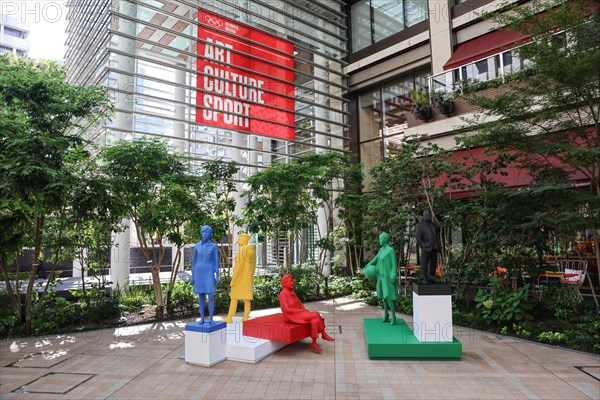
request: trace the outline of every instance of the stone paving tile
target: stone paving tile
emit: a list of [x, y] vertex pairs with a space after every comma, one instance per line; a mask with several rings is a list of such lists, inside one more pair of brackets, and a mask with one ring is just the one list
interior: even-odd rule
[[[463, 356], [461, 361], [425, 361], [369, 360], [364, 341], [363, 318], [381, 317], [381, 309], [347, 298], [330, 301], [306, 304], [308, 309], [321, 312], [326, 319], [327, 329], [337, 341], [322, 343], [323, 354], [316, 354], [309, 349], [310, 339], [292, 344], [256, 364], [225, 361], [209, 368], [187, 364], [177, 356], [184, 350], [183, 328], [187, 321], [170, 322], [53, 336], [0, 341], [0, 399], [320, 399], [600, 399], [600, 381], [576, 368], [577, 366], [600, 367], [600, 357], [590, 354], [572, 351], [474, 330], [456, 327], [454, 334], [463, 344]], [[66, 394], [27, 393], [27, 383], [37, 381], [28, 388], [70, 388]], [[39, 378], [48, 377], [50, 372], [59, 380], [45, 385]], [[265, 315], [279, 310], [253, 310], [253, 316]], [[26, 392], [18, 393], [13, 391], [23, 386]], [[74, 381], [92, 376], [80, 384]], [[411, 316], [402, 316], [410, 324]]]

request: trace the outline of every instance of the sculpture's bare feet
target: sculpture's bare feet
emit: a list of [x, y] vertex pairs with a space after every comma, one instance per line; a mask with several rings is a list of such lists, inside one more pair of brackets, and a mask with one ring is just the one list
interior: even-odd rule
[[328, 341], [332, 342], [336, 340], [330, 336], [324, 331], [321, 334], [322, 339]]
[[204, 321], [205, 323], [203, 316], [198, 323], [200, 324], [204, 324]]
[[229, 324], [231, 324], [233, 322], [232, 319], [233, 318], [227, 317], [224, 321]]
[[216, 324], [215, 323], [212, 317], [209, 319], [209, 324], [212, 325]]
[[318, 353], [322, 353], [322, 351], [318, 345], [317, 346], [316, 339], [314, 339], [311, 345], [310, 345], [312, 349]]
[[383, 319], [382, 322], [382, 323], [389, 322], [389, 316], [386, 314]]
[[394, 317], [390, 323], [390, 325], [396, 325], [396, 320]]
[[243, 317], [242, 321], [248, 321], [248, 317], [246, 316], [244, 317]]

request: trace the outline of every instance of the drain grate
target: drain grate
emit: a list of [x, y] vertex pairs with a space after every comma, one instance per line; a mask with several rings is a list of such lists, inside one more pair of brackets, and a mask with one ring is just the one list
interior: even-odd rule
[[327, 325], [326, 323], [325, 327], [325, 331], [329, 334], [342, 334], [342, 329], [341, 325]]
[[93, 378], [97, 374], [66, 373], [54, 372], [50, 372], [12, 391], [14, 393], [26, 393], [49, 394], [66, 394], [86, 382]]

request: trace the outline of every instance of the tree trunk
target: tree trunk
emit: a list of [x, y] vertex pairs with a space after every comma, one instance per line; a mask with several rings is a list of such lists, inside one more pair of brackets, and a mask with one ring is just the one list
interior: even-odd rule
[[159, 271], [160, 265], [153, 264], [150, 269], [151, 269], [151, 274], [152, 276], [155, 295], [155, 299], [158, 313], [162, 314], [163, 309], [164, 305], [160, 280]]
[[[596, 273], [598, 281], [599, 286], [600, 288], [600, 250], [598, 233], [598, 229], [592, 229], [592, 233], [595, 246], [596, 264]], [[594, 300], [598, 308], [598, 302], [593, 286], [594, 284], [591, 279], [589, 279], [589, 272], [588, 270], [588, 277], [591, 286], [593, 297], [594, 295]]]
[[28, 336], [31, 334], [31, 322], [32, 324], [31, 310], [33, 295], [33, 288], [39, 265], [38, 261], [41, 248], [42, 230], [45, 218], [43, 215], [37, 218], [35, 231], [34, 260], [31, 270], [31, 273], [28, 284], [25, 299], [25, 335]]
[[170, 278], [167, 292], [166, 307], [168, 311], [170, 307], [171, 299], [175, 280], [176, 280], [179, 267], [179, 261], [181, 257], [181, 250], [183, 246], [179, 246], [181, 247], [177, 247], [177, 253], [174, 259], [173, 259], [171, 275]]
[[6, 255], [3, 254], [0, 258], [0, 270], [2, 271], [3, 277], [5, 281], [7, 293], [9, 297], [11, 304], [12, 309], [16, 314], [20, 314], [20, 309], [19, 300], [13, 288], [8, 271], [8, 263]]

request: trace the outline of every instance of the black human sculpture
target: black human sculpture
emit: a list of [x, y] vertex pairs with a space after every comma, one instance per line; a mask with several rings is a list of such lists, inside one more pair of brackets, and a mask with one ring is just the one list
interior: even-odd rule
[[420, 272], [420, 283], [423, 284], [438, 283], [435, 277], [435, 275], [437, 264], [437, 257], [439, 250], [439, 243], [438, 238], [439, 228], [431, 219], [431, 212], [428, 210], [423, 210], [423, 218], [416, 226], [416, 240], [421, 250], [421, 254], [420, 263], [421, 267]]

